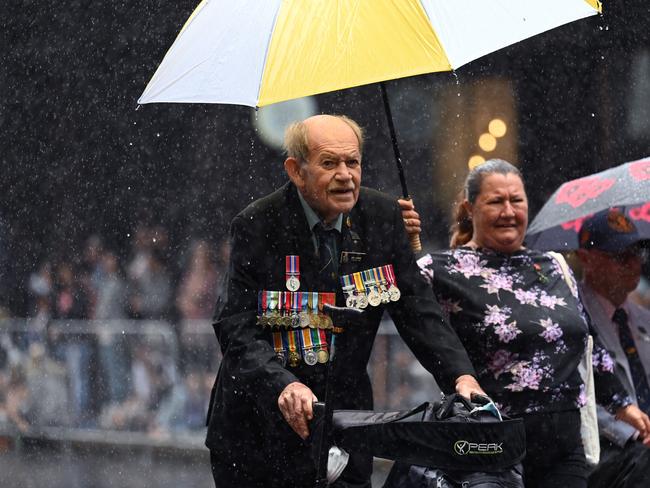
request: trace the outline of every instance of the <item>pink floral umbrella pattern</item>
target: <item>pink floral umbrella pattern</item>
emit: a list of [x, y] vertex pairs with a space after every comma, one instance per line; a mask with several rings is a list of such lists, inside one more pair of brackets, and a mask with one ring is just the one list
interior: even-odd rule
[[618, 208], [628, 216], [636, 225], [641, 239], [650, 239], [650, 156], [640, 160], [629, 162], [595, 174], [572, 180], [561, 185], [542, 208], [530, 225], [526, 240], [527, 246], [541, 250], [569, 250], [578, 248], [578, 234], [583, 221], [590, 216], [599, 211], [614, 207]]

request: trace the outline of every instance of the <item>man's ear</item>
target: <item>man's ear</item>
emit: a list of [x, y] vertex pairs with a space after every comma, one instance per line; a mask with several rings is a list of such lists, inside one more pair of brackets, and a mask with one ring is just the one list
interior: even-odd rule
[[301, 170], [301, 164], [297, 159], [292, 157], [288, 157], [284, 163], [284, 167], [286, 172], [290, 179], [298, 188], [302, 188], [304, 180], [303, 181]]

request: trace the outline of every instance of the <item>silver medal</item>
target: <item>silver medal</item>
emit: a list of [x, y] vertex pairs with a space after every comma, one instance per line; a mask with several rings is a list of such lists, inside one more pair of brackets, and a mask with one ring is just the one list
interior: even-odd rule
[[300, 282], [298, 278], [294, 275], [291, 275], [286, 281], [286, 287], [288, 290], [293, 292], [297, 291], [300, 287]]
[[304, 360], [307, 365], [311, 366], [315, 365], [318, 361], [318, 357], [316, 352], [312, 349], [309, 349], [304, 351], [304, 357], [303, 355]]

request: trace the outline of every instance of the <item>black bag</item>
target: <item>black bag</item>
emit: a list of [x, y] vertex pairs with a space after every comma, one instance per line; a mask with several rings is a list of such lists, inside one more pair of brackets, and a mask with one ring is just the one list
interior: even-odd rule
[[[475, 411], [477, 406], [459, 395], [452, 395], [444, 398], [442, 402], [425, 403], [409, 411], [386, 412], [339, 410], [333, 411], [330, 444], [348, 451], [366, 451], [374, 456], [397, 461], [386, 482], [385, 488], [479, 486], [523, 487], [521, 461], [525, 454], [525, 433], [522, 419], [506, 419], [501, 421], [487, 411]], [[316, 404], [313, 434], [319, 433], [318, 424], [324, 408]], [[502, 484], [489, 484], [492, 480], [501, 480]], [[467, 484], [483, 480], [483, 484]]]

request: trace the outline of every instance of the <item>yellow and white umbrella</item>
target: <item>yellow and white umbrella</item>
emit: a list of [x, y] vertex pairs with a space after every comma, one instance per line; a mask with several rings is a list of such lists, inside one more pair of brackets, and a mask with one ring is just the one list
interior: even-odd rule
[[489, 53], [555, 27], [595, 14], [602, 9], [598, 0], [203, 0], [188, 20], [139, 99], [140, 104], [159, 102], [220, 103], [258, 107], [282, 101], [355, 86], [426, 73], [452, 70]]

